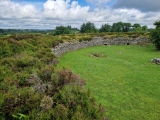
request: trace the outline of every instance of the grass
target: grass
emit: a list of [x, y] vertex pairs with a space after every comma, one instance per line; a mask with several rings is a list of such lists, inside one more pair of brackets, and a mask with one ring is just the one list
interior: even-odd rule
[[71, 69], [74, 73], [78, 74], [87, 81], [86, 89], [90, 89], [92, 96], [94, 96], [97, 102], [102, 104], [106, 109], [106, 115], [109, 120], [158, 120], [160, 117], [160, 66], [157, 65], [150, 62], [152, 58], [160, 57], [160, 52], [156, 51], [154, 46], [150, 45], [145, 46], [99, 46], [82, 49], [70, 52], [65, 54], [61, 57], [59, 61], [58, 68], [63, 68], [63, 67]]

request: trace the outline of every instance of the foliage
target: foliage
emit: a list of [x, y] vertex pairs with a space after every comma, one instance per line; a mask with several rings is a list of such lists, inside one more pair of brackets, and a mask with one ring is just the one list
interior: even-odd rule
[[[53, 54], [51, 48], [61, 43], [68, 41], [89, 41], [96, 37], [100, 36], [105, 38], [124, 37], [148, 37], [148, 33], [144, 32], [125, 32], [121, 33], [115, 32], [106, 32], [98, 33], [92, 32], [94, 33], [84, 33], [70, 34], [60, 35], [54, 36], [50, 34], [45, 35], [43, 34], [13, 34], [9, 36], [4, 36], [0, 37], [0, 72], [0, 119], [4, 120], [7, 119], [19, 119], [23, 116], [27, 116], [27, 119], [63, 119], [67, 120], [82, 119], [105, 119], [104, 114], [106, 113], [102, 105], [97, 105], [93, 97], [91, 96], [89, 91], [84, 88], [86, 81], [79, 76], [74, 74], [71, 70], [66, 69], [58, 70], [55, 66], [57, 65], [58, 61], [57, 57]], [[94, 59], [103, 58], [101, 59], [108, 58], [108, 54], [101, 52], [93, 51], [91, 54], [95, 55]], [[68, 26], [68, 29], [72, 29], [72, 28]], [[100, 79], [97, 78], [94, 82]], [[80, 61], [83, 62], [83, 60]]]
[[33, 29], [0, 29], [0, 35], [4, 35], [13, 34], [20, 34], [33, 33], [43, 34], [47, 34], [52, 32], [52, 30], [47, 30]]
[[75, 36], [67, 35], [69, 36], [63, 35], [59, 36], [36, 34], [30, 34], [13, 34], [9, 36], [5, 36], [0, 38], [0, 73], [0, 119], [4, 120], [17, 119], [37, 119], [42, 120], [46, 119], [50, 120], [55, 119], [63, 119], [68, 120], [76, 118], [79, 116], [83, 119], [104, 119], [104, 113], [99, 107], [93, 99], [88, 91], [83, 89], [85, 84], [86, 86], [86, 82], [70, 70], [65, 69], [61, 70], [56, 70], [55, 66], [58, 64], [58, 60], [51, 50], [51, 47], [53, 47], [64, 41], [68, 41], [73, 39], [78, 40], [83, 36], [83, 40], [91, 40], [94, 34], [88, 34], [85, 38], [84, 35], [79, 34]]
[[129, 23], [117, 22], [118, 23], [113, 23], [113, 25], [111, 27], [111, 31], [114, 32], [126, 32], [130, 31], [131, 24]]
[[78, 32], [79, 30], [77, 28], [73, 28], [70, 26], [64, 27], [66, 26], [57, 26], [55, 30], [54, 31], [54, 35], [58, 35], [67, 34], [74, 34]]
[[128, 32], [130, 30], [131, 24], [132, 23], [123, 23], [123, 32]]
[[111, 25], [107, 24], [104, 24], [104, 26], [103, 24], [99, 30], [99, 32], [111, 32]]
[[67, 34], [71, 33], [70, 32], [70, 29], [67, 27], [61, 26], [57, 26], [54, 32], [54, 35]]
[[21, 120], [22, 119], [27, 119], [27, 116], [23, 114], [19, 113], [15, 114], [17, 115], [13, 115], [12, 114], [13, 118]]
[[138, 32], [142, 32], [142, 28], [141, 27], [137, 27], [133, 29], [135, 30], [133, 31]]
[[142, 31], [147, 31], [147, 26], [145, 25], [146, 26], [142, 26]]
[[40, 106], [43, 110], [47, 110], [52, 108], [53, 102], [52, 98], [48, 96], [44, 96], [41, 101]]
[[119, 23], [113, 23], [112, 28], [112, 32], [122, 32], [123, 28], [123, 23], [121, 22], [117, 22]]
[[95, 33], [97, 31], [95, 26], [94, 23], [88, 22], [87, 23], [83, 23], [80, 28], [80, 32], [83, 33]]
[[157, 21], [153, 24], [157, 27], [155, 29], [150, 32], [150, 38], [153, 44], [155, 44], [156, 47], [159, 51], [160, 49], [160, 20], [158, 21]]
[[92, 37], [81, 37], [80, 39], [79, 37], [79, 42], [86, 41], [91, 41], [92, 39]]
[[140, 28], [142, 26], [140, 24], [136, 23], [131, 27], [136, 28]]
[[155, 24], [156, 28], [160, 28], [160, 20], [156, 20], [158, 21], [155, 21], [154, 26]]

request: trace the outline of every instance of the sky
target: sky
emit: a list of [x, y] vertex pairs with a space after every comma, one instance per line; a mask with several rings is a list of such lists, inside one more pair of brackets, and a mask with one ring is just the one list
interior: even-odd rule
[[56, 26], [62, 26], [60, 25], [66, 26], [70, 25], [73, 27], [81, 28], [80, 27], [83, 23], [90, 22], [94, 23], [97, 28], [100, 28], [102, 24], [109, 24], [111, 25], [116, 22], [128, 22], [132, 24], [137, 23], [148, 26], [148, 28], [154, 28], [153, 22], [160, 19], [160, 0], [0, 0], [0, 28], [23, 29], [55, 29]]

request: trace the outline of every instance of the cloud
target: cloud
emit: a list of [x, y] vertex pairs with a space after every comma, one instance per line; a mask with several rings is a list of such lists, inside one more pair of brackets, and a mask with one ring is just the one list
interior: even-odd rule
[[74, 1], [70, 3], [70, 0], [55, 0], [57, 1], [52, 0], [48, 0], [44, 3], [43, 7], [44, 5], [43, 16], [46, 18], [50, 18], [62, 20], [84, 20], [88, 14], [90, 9], [90, 7], [88, 6], [81, 7], [78, 3], [77, 1]]
[[110, 2], [112, 0], [87, 0], [88, 3], [91, 3], [96, 5], [97, 4], [101, 5], [102, 4]]
[[160, 0], [116, 0], [115, 5], [114, 3], [113, 8], [126, 8], [130, 9], [133, 8], [137, 9], [143, 12], [153, 11], [158, 12], [156, 11], [160, 11]]
[[[159, 15], [160, 17], [160, 12], [144, 12], [134, 8], [131, 9], [123, 7], [112, 8], [112, 9], [108, 6], [102, 7], [90, 8], [90, 6], [82, 6], [77, 2], [79, 1], [67, 0], [48, 0], [42, 4], [42, 8], [37, 8], [34, 4], [30, 3], [25, 3], [21, 4], [20, 2], [14, 2], [10, 0], [0, 0], [0, 23], [2, 28], [15, 28], [22, 29], [20, 28], [45, 29], [54, 29], [56, 26], [63, 25], [65, 26], [70, 25], [74, 27], [78, 27], [79, 28], [82, 24], [83, 22], [87, 22], [89, 21], [95, 23], [96, 27], [100, 27], [103, 23], [109, 23], [111, 26], [114, 22], [118, 22], [120, 21], [125, 22], [129, 22], [133, 24], [135, 23], [139, 23], [143, 25], [148, 25], [148, 27], [153, 27], [153, 22], [158, 19]], [[99, 3], [106, 3], [110, 2], [110, 0], [100, 0]], [[88, 0], [88, 2], [98, 2], [98, 0]]]
[[31, 4], [23, 5], [23, 6], [17, 3], [13, 2], [12, 2], [9, 0], [2, 0], [4, 1], [0, 1], [0, 17], [5, 18], [31, 18], [36, 17], [37, 12], [36, 8], [32, 5]]

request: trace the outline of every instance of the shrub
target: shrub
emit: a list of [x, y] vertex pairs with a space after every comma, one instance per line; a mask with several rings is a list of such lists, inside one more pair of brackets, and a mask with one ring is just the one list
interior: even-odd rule
[[153, 44], [155, 44], [156, 47], [159, 51], [160, 49], [160, 28], [156, 28], [156, 29], [151, 31], [150, 36], [150, 38]]
[[52, 98], [48, 96], [44, 96], [41, 101], [40, 106], [43, 110], [47, 110], [52, 108], [53, 102]]
[[81, 37], [80, 39], [79, 37], [79, 42], [86, 41], [91, 41], [92, 39], [92, 37]]
[[[60, 36], [41, 36], [26, 34], [22, 35], [12, 35], [9, 37], [3, 38], [3, 41], [0, 37], [0, 43], [3, 47], [0, 47], [0, 81], [0, 119], [4, 120], [17, 119], [37, 119], [42, 120], [46, 119], [50, 120], [55, 119], [63, 119], [68, 120], [76, 118], [75, 114], [81, 116], [82, 119], [92, 119], [93, 117], [98, 119], [101, 117], [94, 117], [99, 116], [99, 112], [98, 107], [93, 101], [87, 91], [83, 90], [83, 86], [87, 83], [78, 76], [72, 73], [72, 71], [65, 69], [55, 72], [55, 66], [58, 61], [55, 55], [52, 54], [51, 47], [62, 42], [61, 37], [64, 37], [65, 40], [72, 39], [72, 37]], [[93, 34], [86, 34], [83, 40], [91, 40]], [[83, 37], [83, 35], [78, 35], [78, 37]]]
[[34, 108], [35, 107], [36, 107], [41, 103], [39, 102], [41, 98], [39, 94], [35, 93], [34, 91], [27, 87], [19, 89], [15, 88], [12, 87], [12, 90], [8, 91], [8, 92], [5, 96], [4, 101], [6, 102], [3, 102], [2, 106], [2, 110], [5, 114], [5, 115], [8, 119], [12, 119], [12, 115], [16, 114], [17, 113], [28, 114], [30, 110]]
[[14, 40], [9, 40], [7, 41], [1, 41], [0, 53], [0, 57], [2, 58], [7, 57], [9, 57], [17, 53], [20, 53], [23, 49], [23, 48], [19, 43]]
[[54, 81], [57, 86], [61, 87], [66, 85], [73, 84], [73, 83], [77, 85], [77, 86], [81, 86], [81, 87], [85, 85], [86, 84], [85, 80], [82, 80], [79, 76], [72, 73], [73, 72], [67, 69], [63, 69], [62, 71], [57, 71], [56, 74]]
[[54, 73], [54, 66], [48, 65], [44, 67], [39, 71], [39, 75], [41, 79], [45, 82], [47, 82], [51, 81], [52, 74]]

